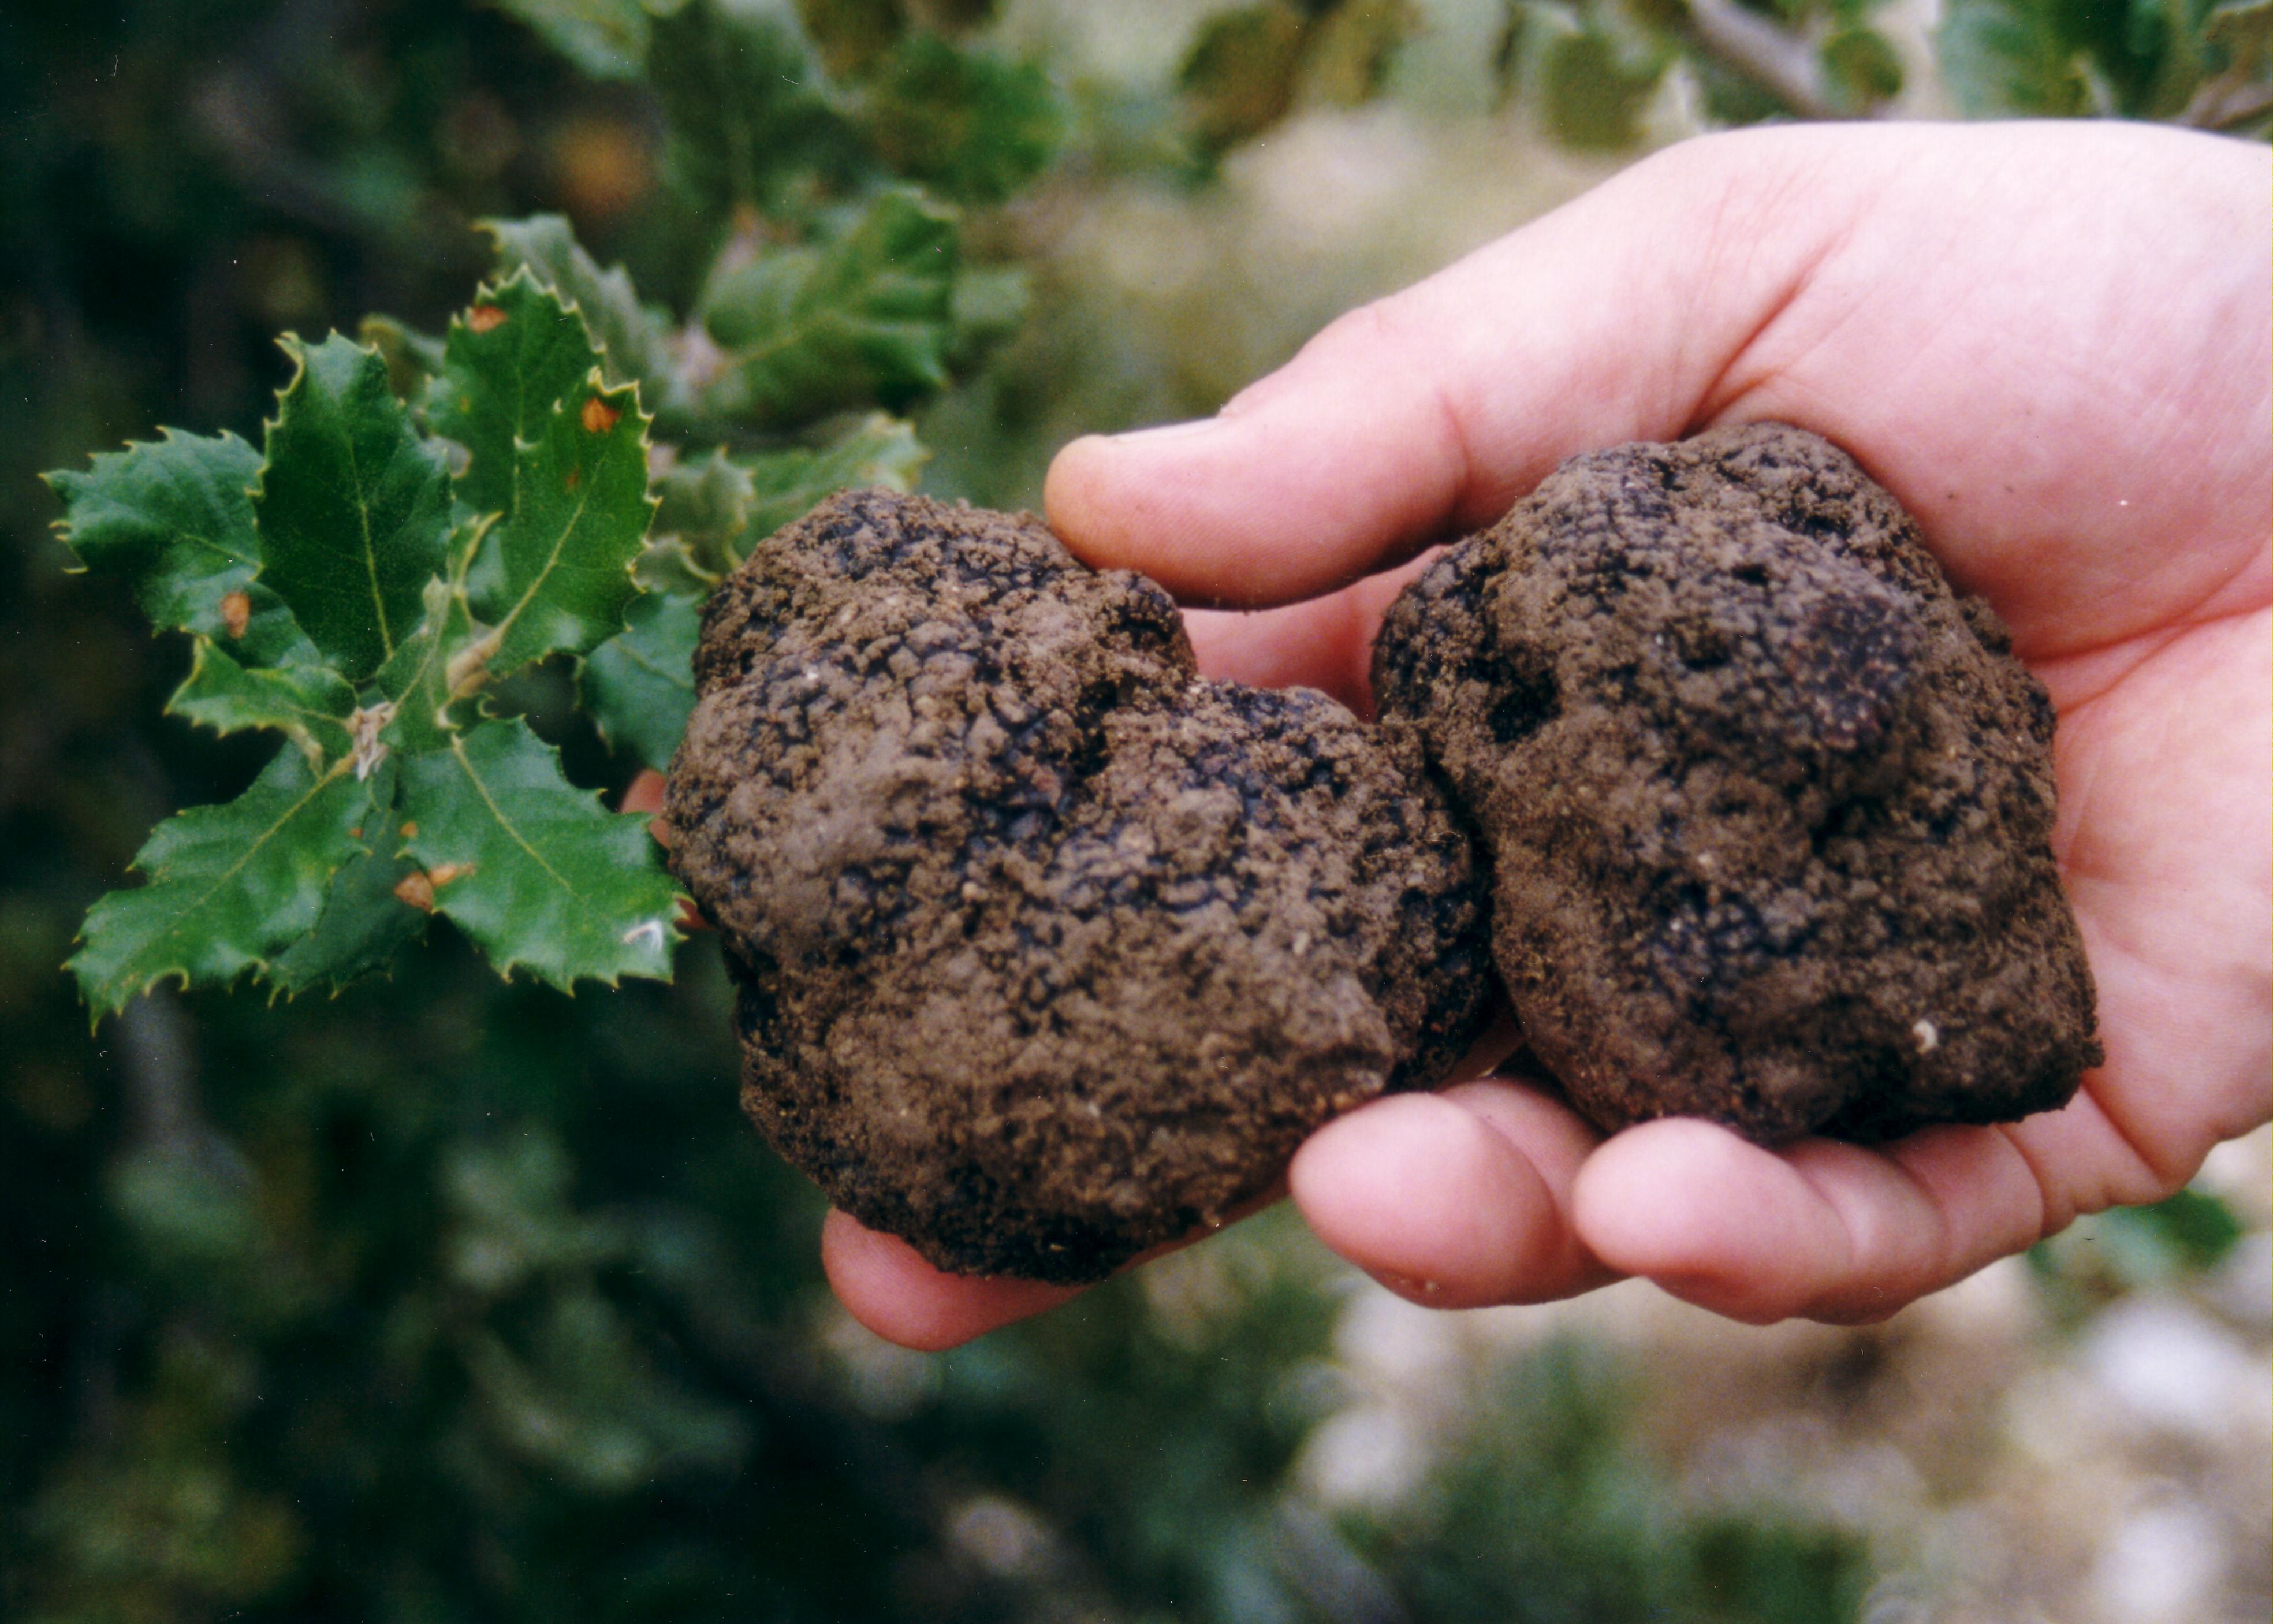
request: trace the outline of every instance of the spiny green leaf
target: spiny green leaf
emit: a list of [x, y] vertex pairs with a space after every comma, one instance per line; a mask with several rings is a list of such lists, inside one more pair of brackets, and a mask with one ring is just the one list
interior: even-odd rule
[[907, 421], [875, 412], [833, 442], [818, 447], [798, 447], [731, 459], [720, 450], [698, 462], [674, 466], [656, 479], [658, 505], [649, 545], [635, 563], [634, 576], [645, 590], [701, 598], [742, 561], [754, 544], [838, 490], [871, 485], [909, 492], [928, 455]]
[[415, 753], [444, 748], [454, 733], [473, 721], [471, 700], [488, 681], [497, 642], [472, 616], [463, 575], [464, 549], [476, 545], [488, 520], [478, 518], [461, 527], [450, 575], [431, 579], [423, 593], [421, 619], [411, 635], [374, 679], [377, 686], [394, 709], [382, 736], [391, 748]]
[[519, 966], [564, 989], [586, 978], [613, 982], [626, 974], [668, 979], [675, 928], [676, 887], [662, 868], [644, 816], [608, 813], [591, 793], [574, 789], [562, 775], [555, 751], [514, 718], [491, 720], [453, 738], [442, 751], [402, 759], [401, 809], [409, 829], [402, 848], [421, 864], [432, 888], [432, 905], [479, 944], [502, 974]]
[[377, 670], [416, 624], [424, 583], [442, 568], [450, 516], [447, 476], [439, 448], [419, 438], [389, 386], [386, 365], [379, 354], [336, 335], [313, 349], [288, 338], [285, 347], [300, 366], [267, 432], [267, 460], [253, 502], [263, 561], [259, 579], [282, 598], [326, 658], [350, 680], [359, 680]]
[[565, 306], [556, 289], [540, 286], [524, 266], [496, 287], [480, 289], [470, 309], [451, 321], [431, 418], [434, 430], [460, 442], [469, 453], [469, 465], [455, 481], [459, 499], [476, 512], [503, 514], [513, 511], [517, 445], [537, 438], [560, 402], [604, 362], [579, 314]]
[[94, 1014], [118, 1011], [132, 997], [170, 976], [187, 985], [225, 984], [248, 967], [262, 966], [316, 925], [332, 876], [364, 850], [354, 833], [370, 810], [371, 788], [340, 763], [319, 778], [296, 750], [286, 748], [236, 801], [187, 810], [158, 825], [134, 861], [148, 883], [107, 895], [90, 910], [80, 936], [84, 945], [69, 964]]
[[698, 1], [654, 25], [649, 77], [673, 132], [668, 156], [673, 175], [700, 208], [714, 218], [725, 218], [738, 205], [769, 211], [783, 202], [788, 180], [819, 166], [849, 173], [856, 148], [839, 114], [821, 93], [813, 50], [793, 8], [784, 0], [743, 0], [731, 6]]
[[144, 611], [159, 628], [189, 630], [226, 643], [242, 660], [263, 665], [317, 656], [281, 599], [252, 578], [261, 559], [250, 492], [261, 467], [259, 454], [234, 434], [208, 438], [180, 434], [169, 428], [158, 442], [131, 443], [124, 452], [95, 454], [88, 471], [59, 470], [45, 477], [66, 507], [57, 530], [89, 571], [126, 579]]
[[416, 408], [421, 406], [431, 380], [441, 372], [445, 350], [444, 340], [418, 331], [395, 319], [380, 315], [366, 315], [357, 325], [357, 340], [378, 351], [387, 365], [390, 387], [397, 397]]
[[737, 544], [747, 527], [754, 487], [750, 471], [716, 448], [700, 462], [675, 464], [656, 480], [655, 489], [659, 502], [650, 532], [656, 538], [674, 540], [700, 571], [703, 587], [715, 586], [731, 560], [740, 557]]
[[951, 199], [975, 203], [999, 203], [1033, 178], [1053, 159], [1065, 133], [1067, 114], [1046, 72], [1035, 64], [1011, 63], [957, 47], [934, 34], [919, 33], [901, 40], [880, 63], [865, 100], [870, 132], [880, 154], [896, 171], [932, 184]]
[[253, 727], [281, 730], [316, 769], [352, 751], [356, 695], [352, 685], [329, 668], [319, 665], [295, 665], [269, 668], [244, 666], [208, 637], [196, 643], [191, 671], [167, 703], [167, 710], [224, 734]]
[[480, 227], [495, 241], [501, 274], [526, 267], [539, 285], [551, 289], [582, 317], [591, 338], [604, 351], [604, 371], [611, 386], [641, 380], [656, 400], [664, 398], [673, 381], [664, 347], [665, 319], [641, 304], [628, 275], [619, 266], [604, 271], [576, 241], [570, 224], [562, 215], [541, 214], [517, 221], [484, 221]]
[[596, 369], [583, 388], [557, 404], [534, 440], [521, 445], [516, 460], [515, 506], [495, 530], [502, 578], [491, 669], [500, 676], [554, 651], [583, 652], [621, 629], [623, 609], [636, 590], [630, 573], [655, 508], [647, 492], [647, 417], [641, 412], [634, 386], [608, 392]]
[[654, 479], [653, 488], [659, 501], [647, 545], [634, 563], [634, 578], [643, 592], [703, 598], [715, 588], [739, 557], [740, 540], [747, 526], [754, 486], [750, 473], [730, 459], [721, 448], [696, 463], [675, 463]]
[[809, 420], [830, 410], [874, 402], [904, 403], [943, 384], [952, 332], [952, 291], [960, 253], [955, 214], [911, 188], [879, 193], [823, 246], [776, 251], [722, 273], [705, 297], [704, 320], [712, 337], [728, 351], [726, 366], [705, 392], [705, 404], [716, 412], [769, 424]]
[[391, 759], [379, 765], [371, 783], [371, 805], [356, 837], [371, 849], [350, 860], [334, 876], [315, 927], [268, 964], [269, 984], [287, 997], [319, 988], [334, 994], [364, 975], [387, 970], [401, 947], [423, 935], [428, 914], [401, 893], [417, 865], [393, 853], [400, 835], [393, 824], [398, 763]]
[[695, 697], [691, 660], [701, 633], [701, 605], [695, 598], [649, 592], [635, 599], [626, 615], [626, 629], [593, 650], [580, 671], [580, 698], [609, 743], [627, 749], [648, 766], [666, 769], [682, 735]]

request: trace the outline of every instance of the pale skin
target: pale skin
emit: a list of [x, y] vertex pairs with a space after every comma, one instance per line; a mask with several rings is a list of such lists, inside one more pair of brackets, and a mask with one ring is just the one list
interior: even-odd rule
[[[1410, 289], [1343, 318], [1210, 420], [1067, 446], [1048, 475], [1047, 516], [1071, 549], [1097, 566], [1141, 568], [1189, 603], [1279, 610], [1262, 617], [1195, 614], [1193, 639], [1212, 673], [1323, 688], [1363, 707], [1367, 655], [1381, 609], [1425, 545], [1489, 522], [1572, 454], [1762, 418], [1797, 423], [1842, 444], [1911, 510], [1953, 578], [1992, 601], [2059, 707], [2057, 853], [2093, 962], [2106, 1058], [2067, 1108], [2009, 1125], [1933, 1129], [1878, 1149], [1815, 1140], [1767, 1151], [1699, 1120], [1662, 1119], [1604, 1139], [1547, 1092], [1499, 1078], [1378, 1101], [1317, 1131], [1292, 1162], [1290, 1195], [1324, 1243], [1398, 1293], [1442, 1307], [1544, 1302], [1632, 1274], [1736, 1320], [1873, 1321], [2098, 1209], [2159, 1199], [2186, 1184], [2209, 1149], [2273, 1115], [2273, 154], [2241, 142], [2118, 125], [1801, 128], [1711, 138], [1671, 149]], [[1066, 1289], [947, 1274], [837, 1213], [822, 1237], [829, 1278], [853, 1316], [895, 1342], [940, 1350], [1065, 1300]]]

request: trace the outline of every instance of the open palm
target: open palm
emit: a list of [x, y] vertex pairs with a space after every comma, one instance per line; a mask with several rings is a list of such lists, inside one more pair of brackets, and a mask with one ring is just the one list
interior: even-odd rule
[[[1051, 471], [1049, 516], [1070, 547], [1097, 566], [1142, 568], [1190, 603], [1287, 609], [1193, 620], [1204, 665], [1251, 681], [1309, 683], [1363, 704], [1365, 661], [1380, 611], [1422, 546], [1496, 517], [1568, 455], [1746, 420], [1782, 419], [1839, 442], [1912, 511], [1952, 577], [1994, 604], [2059, 708], [2058, 851], [2097, 978], [2106, 1059], [2067, 1109], [1995, 1128], [1935, 1128], [1879, 1150], [1816, 1140], [1770, 1153], [1699, 1120], [1660, 1120], [1602, 1140], [1546, 1089], [1502, 1077], [1377, 1102], [1319, 1131], [1292, 1165], [1294, 1199], [1327, 1244], [1407, 1296], [1446, 1306], [1543, 1300], [1632, 1273], [1741, 1320], [1876, 1318], [2101, 1207], [2159, 1199], [2188, 1178], [2210, 1147], [2273, 1113], [2273, 158], [2247, 145], [2140, 127], [2022, 125], [1791, 130], [1713, 138], [1669, 151], [1412, 289], [1343, 319], [1210, 421], [1069, 446]], [[836, 1214], [824, 1241], [832, 1281], [855, 1315], [896, 1341], [941, 1347], [1061, 1298], [1054, 1288], [949, 1277]]]

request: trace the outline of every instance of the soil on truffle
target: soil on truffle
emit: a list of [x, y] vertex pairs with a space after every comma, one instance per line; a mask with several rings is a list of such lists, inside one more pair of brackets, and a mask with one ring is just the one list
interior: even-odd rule
[[1317, 693], [1260, 690], [1199, 678], [1174, 603], [1141, 575], [1088, 570], [1039, 521], [871, 490], [836, 497], [764, 542], [712, 598], [695, 664], [700, 699], [669, 779], [673, 867], [722, 932], [739, 989], [746, 1108], [775, 1146], [863, 1223], [902, 1236], [942, 1268], [1070, 1282], [1098, 1278], [1141, 1250], [1222, 1218], [1270, 1185], [1301, 1139], [1326, 1118], [1384, 1091], [1434, 1084], [1474, 1035], [1489, 982], [1481, 869], [1409, 727], [1370, 728]]
[[2089, 969], [2052, 856], [2053, 709], [1984, 601], [1953, 589], [1897, 503], [1829, 442], [1783, 425], [1763, 425], [1574, 458], [1492, 529], [1451, 549], [1393, 605], [1376, 649], [1375, 681], [1384, 715], [1414, 720], [1486, 843], [1493, 872], [1493, 955], [1530, 1047], [1584, 1113], [1605, 1130], [1675, 1112], [1712, 1117], [1767, 1143], [1815, 1131], [1872, 1140], [1932, 1123], [2007, 1120], [2061, 1104], [2100, 1057]]

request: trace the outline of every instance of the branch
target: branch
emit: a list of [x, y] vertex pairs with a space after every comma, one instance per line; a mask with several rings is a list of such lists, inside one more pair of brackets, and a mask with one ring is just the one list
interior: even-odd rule
[[1824, 120], [1852, 116], [1830, 95], [1818, 56], [1807, 42], [1730, 0], [1687, 0], [1686, 11], [1690, 33], [1705, 53], [1774, 97], [1790, 111], [1802, 118]]
[[2179, 124], [2194, 128], [2220, 132], [2232, 131], [2254, 122], [2273, 109], [2273, 84], [2254, 79], [2231, 69], [2202, 83], [2177, 119]]

